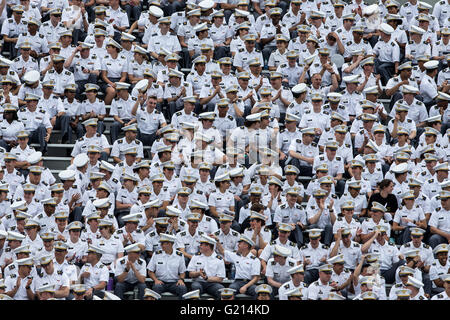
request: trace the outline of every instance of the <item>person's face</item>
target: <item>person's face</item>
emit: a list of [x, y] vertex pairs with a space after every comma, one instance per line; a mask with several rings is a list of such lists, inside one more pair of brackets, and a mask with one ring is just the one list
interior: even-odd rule
[[271, 294], [265, 293], [258, 293], [257, 298], [257, 300], [271, 300], [270, 295]]
[[271, 78], [270, 81], [270, 85], [271, 83], [272, 87], [276, 88], [280, 88], [281, 87], [282, 79], [280, 78]]
[[170, 24], [171, 23], [159, 23], [159, 27], [161, 30], [161, 32], [165, 34], [165, 32], [166, 34], [168, 30], [169, 32]]
[[61, 40], [62, 45], [66, 45], [66, 46], [70, 44], [72, 41], [72, 37], [68, 35], [65, 35], [60, 38]]
[[106, 48], [107, 52], [109, 55], [113, 55], [117, 54], [117, 51], [115, 47], [111, 45], [107, 45]]
[[301, 43], [305, 43], [306, 39], [308, 39], [308, 36], [309, 32], [300, 31], [298, 34], [298, 36], [300, 40]]
[[359, 43], [361, 40], [363, 36], [363, 33], [361, 32], [352, 32], [355, 42]]
[[23, 14], [22, 12], [13, 11], [13, 16], [16, 21], [18, 21], [22, 18]]
[[[75, 240], [79, 239], [81, 232], [79, 229], [74, 229], [69, 231], [69, 236]], [[98, 222], [96, 219], [93, 219], [89, 220], [89, 225], [92, 226], [93, 226], [94, 231], [97, 228]]]
[[344, 263], [335, 263], [334, 265], [333, 263], [333, 268], [336, 273], [341, 273], [344, 269]]
[[273, 14], [275, 15], [271, 15], [270, 17], [272, 21], [273, 25], [277, 25], [280, 21], [281, 19], [281, 15], [277, 14]]
[[319, 277], [322, 282], [324, 283], [328, 283], [330, 281], [332, 273], [331, 271], [325, 271], [327, 272], [321, 271], [319, 273]]
[[199, 222], [200, 221], [194, 221], [188, 220], [188, 225], [190, 230], [196, 230], [198, 226]]
[[98, 219], [90, 219], [89, 222], [88, 222], [92, 230], [97, 230], [98, 228]]
[[164, 241], [162, 242], [161, 243], [161, 248], [166, 252], [170, 252], [172, 250], [173, 244], [172, 242], [168, 241]]
[[57, 224], [59, 229], [62, 229], [66, 227], [67, 225], [67, 219], [55, 219], [55, 220]]
[[105, 36], [103, 35], [96, 35], [95, 37], [95, 41], [97, 46], [100, 47], [102, 46], [105, 39]]
[[247, 51], [252, 52], [255, 47], [255, 41], [251, 40], [247, 40], [246, 39], [245, 44]]
[[319, 57], [321, 63], [323, 64], [327, 63], [329, 55], [327, 54], [320, 54]]
[[48, 250], [51, 250], [49, 249], [53, 248], [54, 240], [49, 239], [51, 240], [44, 239], [46, 240], [43, 239], [43, 243], [45, 248]]
[[312, 78], [312, 80], [311, 80], [314, 87], [316, 88], [320, 87], [322, 79], [320, 75], [321, 74], [315, 74]]
[[61, 14], [52, 14], [51, 16], [50, 14], [50, 19], [52, 23], [53, 24], [55, 25], [61, 21]]
[[[226, 231], [230, 230], [232, 222], [230, 221], [222, 221], [221, 220], [220, 225], [221, 230]], [[240, 242], [239, 243], [240, 245]]]
[[51, 274], [53, 270], [53, 263], [51, 260], [50, 262], [44, 265], [41, 265], [41, 266], [45, 271], [47, 274]]
[[208, 254], [211, 250], [211, 248], [209, 244], [205, 243], [200, 243], [199, 249], [200, 247], [200, 252], [204, 254]]
[[98, 259], [97, 253], [93, 252], [89, 252], [87, 255], [87, 262], [93, 265], [95, 265]]
[[279, 239], [282, 241], [286, 241], [288, 238], [290, 234], [290, 232], [283, 231], [279, 231]]
[[320, 241], [320, 237], [318, 238], [310, 238], [310, 241], [311, 245], [316, 246], [318, 245]]
[[28, 30], [31, 35], [37, 34], [36, 33], [39, 28], [38, 26], [33, 23], [29, 23], [28, 26]]
[[259, 227], [260, 229], [261, 225], [261, 221], [258, 219], [250, 219], [250, 225], [253, 231], [254, 230], [258, 228]]
[[138, 226], [138, 222], [127, 222], [125, 223], [125, 227], [128, 233], [129, 231], [130, 233], [135, 231], [136, 230]]
[[448, 252], [440, 252], [436, 254], [437, 259], [442, 263], [440, 264], [445, 264], [448, 259]]
[[222, 73], [224, 73], [226, 75], [230, 74], [231, 70], [231, 64], [225, 63], [220, 65]]
[[441, 203], [442, 207], [446, 209], [447, 211], [450, 206], [450, 198], [444, 198], [446, 199], [441, 199]]
[[23, 275], [25, 277], [29, 276], [31, 272], [32, 268], [31, 266], [19, 266], [19, 270]]
[[205, 72], [206, 68], [206, 64], [204, 63], [196, 63], [195, 66], [196, 71], [200, 74], [203, 74]]
[[97, 129], [97, 125], [87, 125], [89, 126], [85, 126], [86, 130], [86, 131], [89, 135], [93, 135], [95, 134]]
[[[37, 227], [27, 227], [29, 228], [25, 228], [25, 231], [30, 238], [34, 238], [34, 237], [37, 233]], [[1, 247], [1, 243], [0, 241], [0, 245]]]
[[157, 104], [157, 100], [153, 98], [149, 98], [147, 101], [147, 110], [151, 112], [155, 109]]
[[36, 185], [39, 184], [39, 183], [41, 179], [41, 174], [39, 173], [34, 172], [30, 172], [29, 176], [30, 180], [31, 183]]

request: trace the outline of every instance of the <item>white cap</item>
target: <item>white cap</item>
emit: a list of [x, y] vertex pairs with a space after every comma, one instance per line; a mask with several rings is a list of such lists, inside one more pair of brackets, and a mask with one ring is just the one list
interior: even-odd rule
[[77, 167], [83, 167], [85, 165], [89, 162], [89, 157], [84, 153], [80, 153], [82, 154], [78, 154], [74, 159], [73, 164]]
[[386, 23], [382, 23], [379, 28], [382, 32], [386, 34], [391, 35], [394, 31], [393, 27], [389, 25]]
[[150, 6], [149, 11], [148, 10], [149, 14], [150, 14], [158, 18], [162, 17], [164, 14], [163, 10], [156, 6]]
[[433, 60], [429, 61], [425, 63], [424, 62], [424, 67], [428, 70], [434, 69], [438, 68], [439, 62], [436, 60]]

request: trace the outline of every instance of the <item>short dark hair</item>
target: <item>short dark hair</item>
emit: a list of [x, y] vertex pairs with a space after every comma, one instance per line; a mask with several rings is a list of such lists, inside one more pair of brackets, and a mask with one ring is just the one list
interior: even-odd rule
[[384, 189], [389, 186], [392, 182], [392, 180], [388, 179], [384, 179], [378, 183], [378, 186], [380, 190]]

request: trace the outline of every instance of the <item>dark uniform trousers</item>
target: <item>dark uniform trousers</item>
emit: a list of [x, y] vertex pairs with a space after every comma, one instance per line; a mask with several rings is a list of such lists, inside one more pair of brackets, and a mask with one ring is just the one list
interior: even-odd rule
[[63, 143], [69, 141], [69, 143], [72, 139], [72, 131], [69, 127], [70, 117], [67, 115], [63, 115], [56, 118], [56, 121], [54, 126], [53, 129], [57, 130], [61, 130], [61, 142]]
[[127, 215], [131, 212], [130, 211], [129, 209], [126, 209], [122, 210], [116, 210], [114, 214], [117, 219], [118, 224], [119, 228], [123, 227], [124, 226], [124, 222], [122, 218], [123, 217], [126, 215]]
[[32, 131], [30, 136], [29, 143], [38, 143], [40, 146], [40, 151], [44, 154], [46, 153], [47, 149], [47, 142], [45, 141], [45, 137], [47, 133], [46, 129], [44, 125], [40, 125], [36, 130]]
[[[141, 133], [141, 132], [138, 128], [138, 133], [137, 137], [143, 144], [143, 146], [151, 147], [153, 144], [153, 143], [157, 137], [156, 132], [152, 134], [147, 134]], [[147, 158], [151, 158], [150, 155], [150, 151], [149, 149]]]
[[292, 158], [289, 164], [290, 164], [298, 168], [301, 174], [299, 175], [312, 177], [313, 175], [313, 167], [311, 166], [300, 165], [300, 163], [298, 159]]
[[[236, 290], [236, 293], [239, 293], [239, 290], [245, 285], [249, 282], [249, 280], [241, 279], [236, 279], [229, 287]], [[256, 285], [253, 285], [249, 287], [245, 293], [246, 294], [252, 296], [253, 299], [256, 299], [256, 293], [255, 288], [256, 290]]]
[[217, 300], [219, 300], [221, 295], [220, 294], [219, 290], [225, 287], [221, 284], [216, 282], [195, 281], [194, 281], [191, 286], [192, 291], [199, 290], [200, 290], [200, 294], [207, 293], [211, 295]]
[[319, 278], [319, 270], [316, 268], [312, 269], [305, 270], [304, 282], [308, 285], [309, 285], [315, 281]]
[[138, 6], [134, 6], [129, 4], [125, 4], [123, 7], [127, 14], [129, 22], [132, 23], [137, 20], [138, 20], [140, 16], [142, 11], [142, 7], [140, 3]]
[[[330, 246], [331, 243], [333, 239], [333, 226], [330, 224], [329, 224], [325, 226], [324, 229], [321, 234], [321, 238], [324, 245]], [[308, 229], [319, 228], [317, 224], [310, 224], [312, 225], [308, 225]]]
[[440, 235], [436, 234], [432, 234], [429, 240], [429, 244], [433, 249], [438, 245], [443, 243], [447, 243], [447, 239], [446, 239]]
[[386, 284], [393, 284], [395, 281], [395, 274], [398, 267], [404, 264], [405, 264], [405, 260], [401, 260], [396, 263], [393, 264], [391, 268], [387, 269], [381, 269], [381, 276], [383, 276], [385, 278]]
[[84, 209], [84, 206], [80, 206], [75, 208], [74, 208], [71, 214], [69, 214], [69, 223], [73, 222], [74, 221], [78, 221], [83, 222], [83, 220], [82, 213]]
[[124, 298], [124, 293], [128, 291], [132, 291], [136, 286], [138, 289], [138, 298], [139, 300], [143, 300], [144, 295], [146, 287], [146, 285], [147, 284], [138, 282], [134, 283], [130, 283], [126, 281], [122, 282], [117, 282], [113, 293], [123, 300]]
[[179, 300], [182, 300], [182, 296], [186, 293], [187, 293], [187, 289], [186, 285], [179, 285], [178, 286], [176, 282], [167, 282], [160, 285], [156, 285], [156, 283], [153, 287], [152, 290], [160, 294], [164, 293], [165, 292], [169, 292], [178, 296]]
[[98, 84], [97, 83], [98, 76], [93, 74], [90, 74], [87, 80], [76, 80], [75, 82], [77, 85], [76, 95], [76, 99], [80, 100], [81, 101], [85, 99], [85, 95], [84, 97], [83, 94], [85, 90], [85, 84], [90, 83]]
[[393, 75], [395, 70], [395, 66], [394, 62], [383, 62], [376, 58], [375, 61], [375, 74], [380, 74], [381, 78], [381, 83], [382, 81], [383, 86], [385, 86], [387, 82]]
[[[115, 121], [114, 122], [110, 128], [111, 141], [112, 143], [118, 139], [119, 135], [120, 129], [122, 129], [124, 125], [119, 122]], [[123, 123], [128, 123], [131, 119], [121, 119], [125, 122]]]

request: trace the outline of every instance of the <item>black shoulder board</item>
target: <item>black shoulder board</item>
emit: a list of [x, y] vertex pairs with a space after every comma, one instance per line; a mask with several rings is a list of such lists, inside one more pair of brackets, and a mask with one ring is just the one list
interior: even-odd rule
[[176, 249], [176, 254], [180, 256], [184, 255], [181, 253], [183, 252], [181, 252], [177, 250]]

